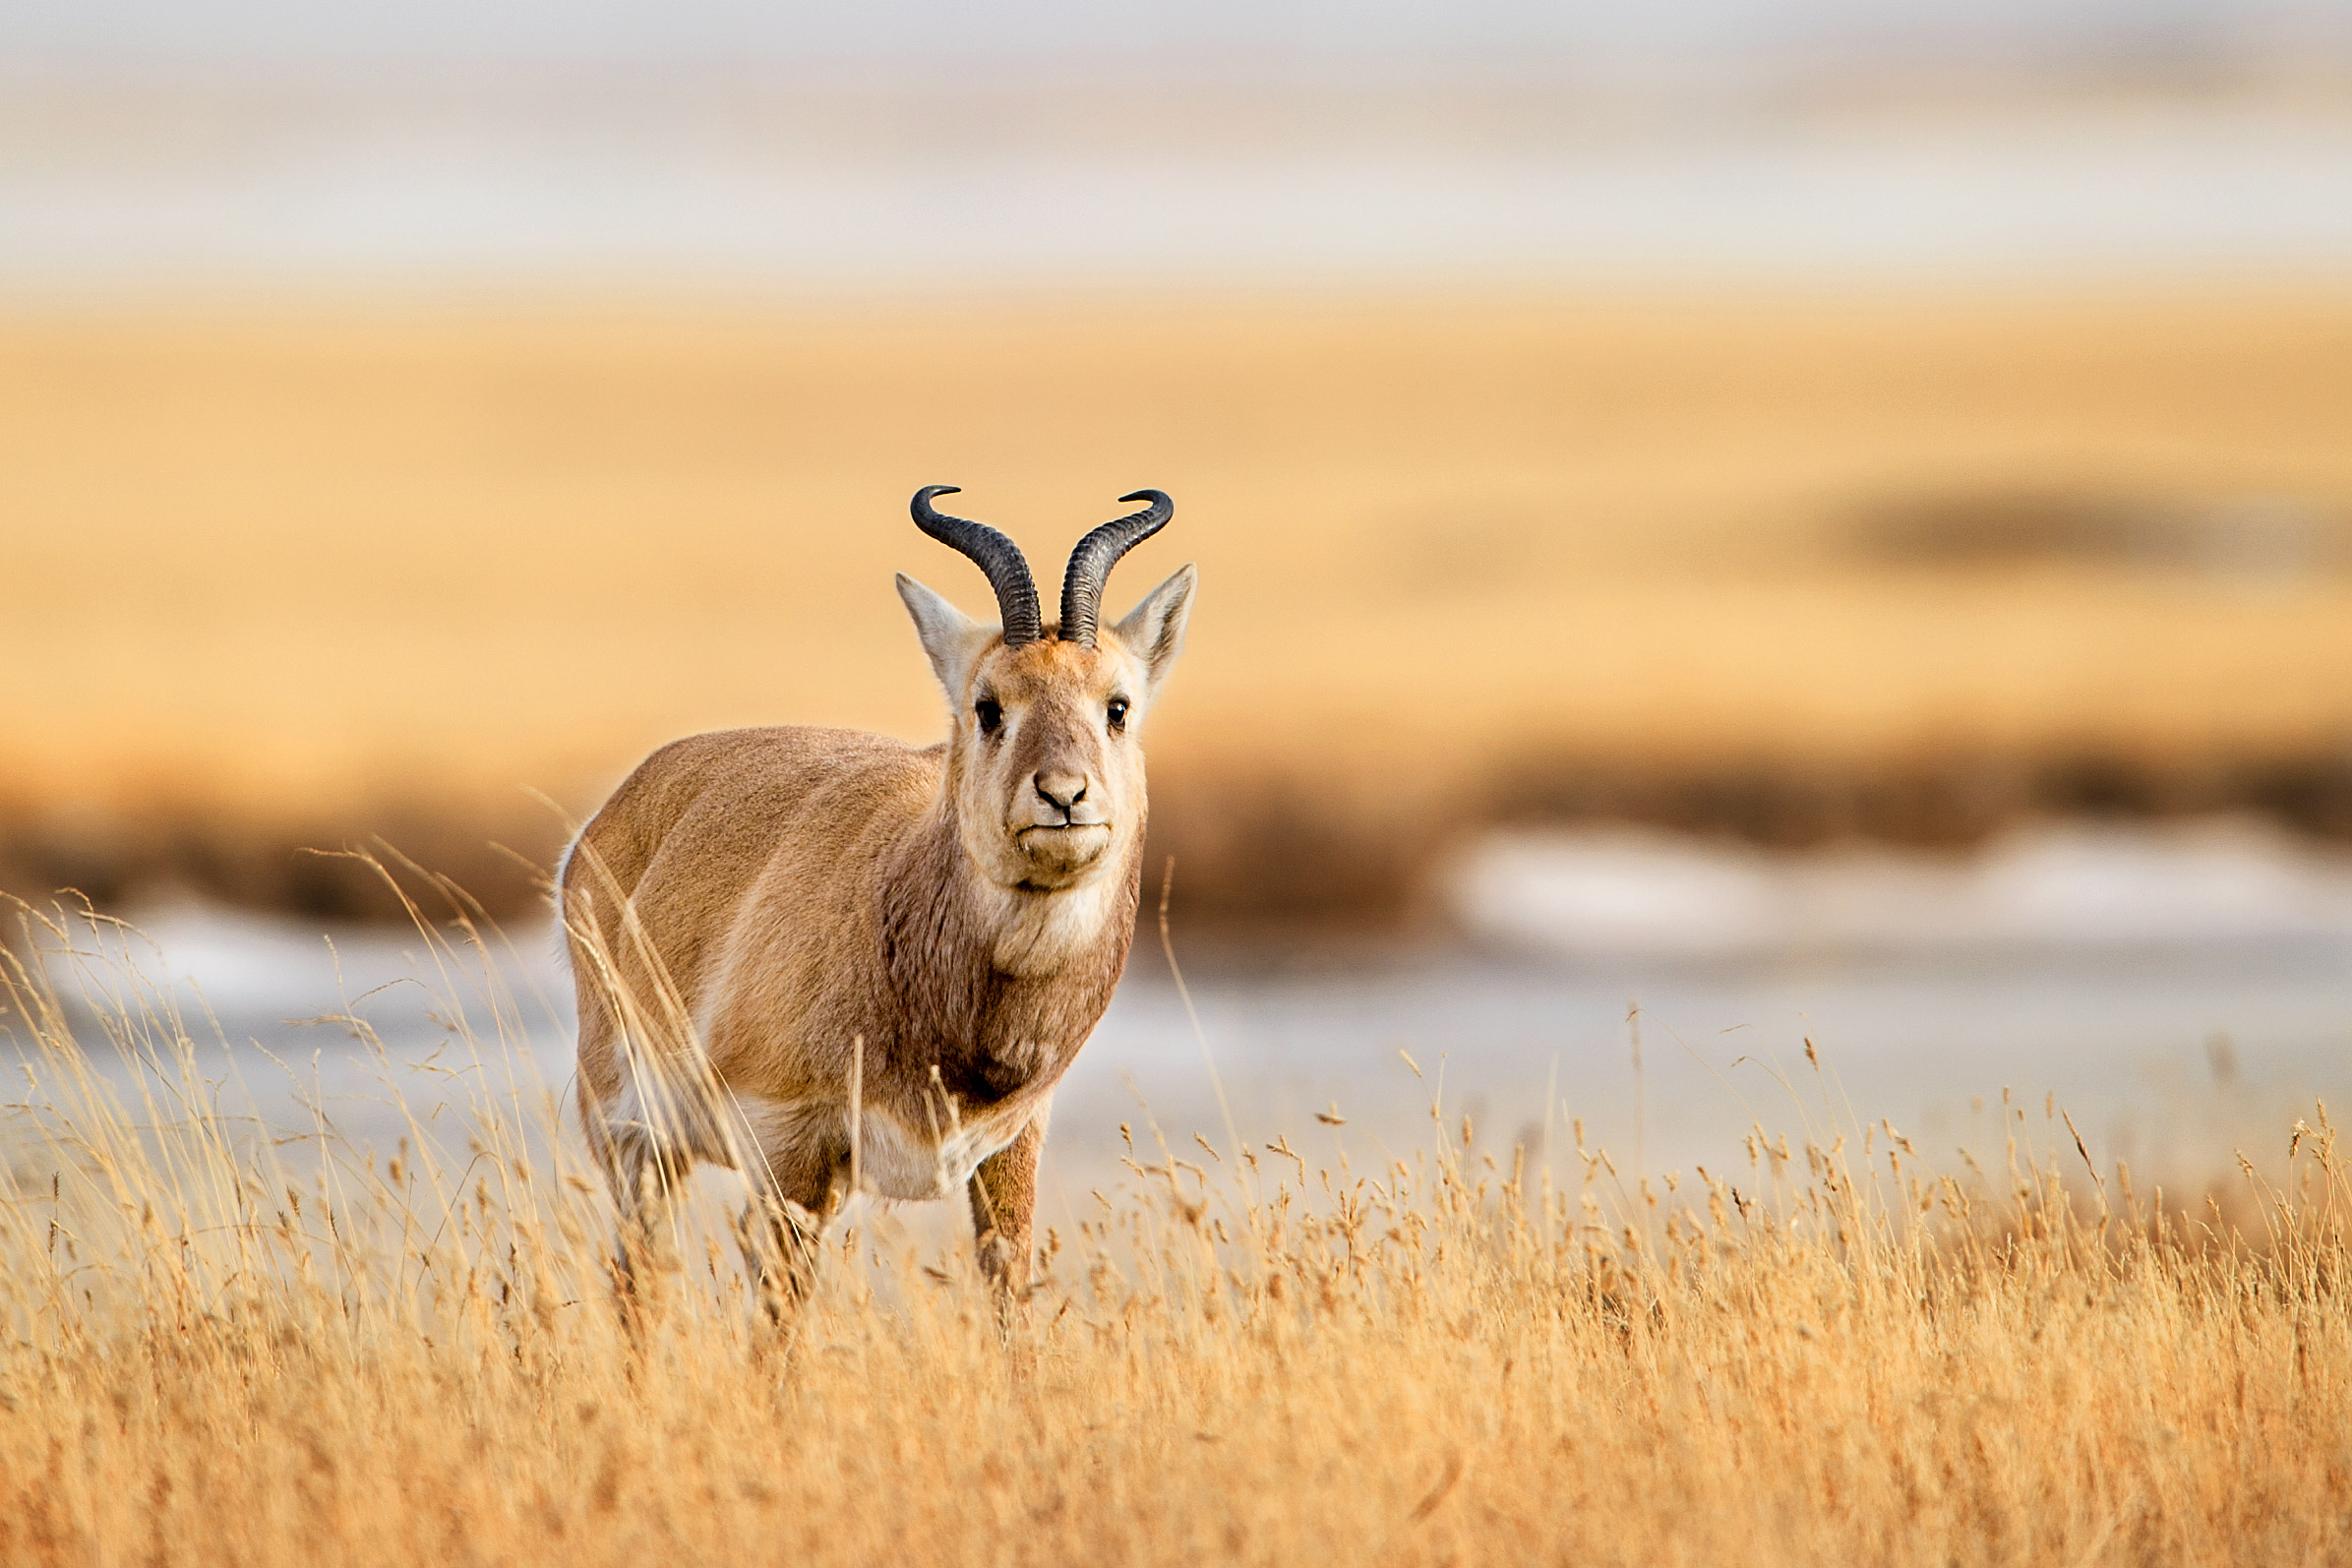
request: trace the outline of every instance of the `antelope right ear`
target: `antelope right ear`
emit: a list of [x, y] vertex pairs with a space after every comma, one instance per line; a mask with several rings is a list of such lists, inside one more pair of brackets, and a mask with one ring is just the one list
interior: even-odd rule
[[961, 707], [973, 663], [998, 633], [997, 627], [972, 619], [939, 594], [902, 573], [895, 577], [897, 590], [913, 621], [935, 674], [953, 709]]

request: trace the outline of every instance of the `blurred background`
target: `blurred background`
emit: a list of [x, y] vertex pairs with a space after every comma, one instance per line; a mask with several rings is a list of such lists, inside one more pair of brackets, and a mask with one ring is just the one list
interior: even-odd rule
[[[1119, 1002], [1062, 1098], [1055, 1146], [1081, 1171], [1142, 1098], [1172, 1129], [1216, 1124], [1205, 1051], [1257, 1133], [1407, 1140], [1438, 1068], [1488, 1149], [1550, 1148], [1576, 1116], [1639, 1169], [1670, 1170], [1762, 1118], [1888, 1116], [1951, 1143], [1999, 1139], [2001, 1091], [2074, 1105], [2100, 1157], [2193, 1170], [2352, 1072], [2352, 12], [2299, 0], [1678, 0], [1658, 4], [808, 4], [0, 0], [0, 586], [14, 658], [0, 693], [0, 887], [39, 900], [67, 886], [138, 921], [233, 1040], [319, 1044], [289, 1026], [418, 963], [380, 882], [325, 850], [381, 840], [463, 884], [510, 927], [551, 1081], [570, 1070], [538, 882], [566, 831], [653, 744], [722, 724], [820, 721], [932, 737], [938, 705], [888, 577], [905, 569], [982, 612], [980, 575], [906, 521], [915, 486], [949, 481], [1048, 573], [1136, 486], [1171, 490], [1178, 517], [1114, 579], [1120, 606], [1188, 558], [1204, 573], [1190, 649], [1152, 728], [1155, 891], [1173, 856], [1172, 932], [1196, 980], [1197, 1037], [1147, 929]], [[439, 1025], [392, 992], [386, 1038], [427, 1054]]]

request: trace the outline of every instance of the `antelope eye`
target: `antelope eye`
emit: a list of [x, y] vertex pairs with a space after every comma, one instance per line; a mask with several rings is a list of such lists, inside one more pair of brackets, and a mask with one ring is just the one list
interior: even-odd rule
[[998, 702], [993, 698], [983, 697], [976, 702], [974, 710], [981, 731], [985, 734], [994, 734], [1002, 723], [1002, 711]]
[[1123, 698], [1114, 698], [1108, 703], [1107, 714], [1109, 727], [1115, 731], [1123, 729], [1129, 708], [1129, 702]]

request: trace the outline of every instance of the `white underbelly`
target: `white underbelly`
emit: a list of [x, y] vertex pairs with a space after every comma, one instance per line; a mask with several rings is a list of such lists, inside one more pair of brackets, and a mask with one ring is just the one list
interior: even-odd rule
[[[1009, 1144], [1042, 1107], [1025, 1099], [1000, 1105], [981, 1116], [940, 1126], [935, 1137], [931, 1126], [911, 1127], [890, 1112], [865, 1106], [859, 1118], [858, 1190], [886, 1199], [915, 1201], [957, 1196], [981, 1163]], [[771, 1163], [791, 1164], [794, 1154], [814, 1146], [846, 1143], [849, 1130], [846, 1109], [836, 1103], [795, 1102], [743, 1098], [739, 1102], [754, 1136]]]

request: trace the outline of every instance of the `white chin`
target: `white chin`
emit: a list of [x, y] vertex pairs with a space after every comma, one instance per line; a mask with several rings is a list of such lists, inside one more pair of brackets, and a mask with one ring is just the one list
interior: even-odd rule
[[1072, 879], [1100, 861], [1111, 844], [1112, 834], [1107, 826], [1049, 827], [1031, 828], [1021, 833], [1017, 839], [1022, 859], [1037, 879], [1055, 881]]

